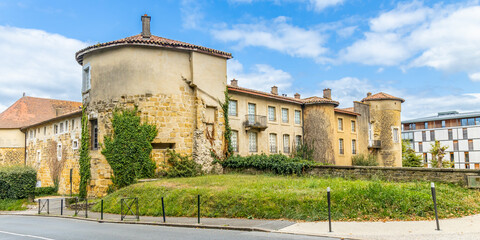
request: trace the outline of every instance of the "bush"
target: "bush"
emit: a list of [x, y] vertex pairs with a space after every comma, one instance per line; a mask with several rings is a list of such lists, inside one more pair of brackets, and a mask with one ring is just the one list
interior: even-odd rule
[[415, 152], [410, 146], [410, 144], [408, 140], [402, 140], [402, 166], [405, 167], [423, 167], [422, 158], [420, 155], [415, 154]]
[[160, 173], [161, 175], [169, 178], [180, 177], [189, 177], [198, 176], [202, 174], [201, 165], [197, 163], [191, 158], [188, 156], [182, 156], [173, 150], [167, 150], [168, 159], [167, 160], [167, 164], [163, 166], [164, 171], [163, 169]]
[[355, 166], [378, 166], [378, 164], [376, 156], [372, 154], [365, 155], [363, 154], [359, 154], [352, 156], [352, 165]]
[[58, 189], [55, 187], [39, 187], [35, 188], [35, 196], [46, 195], [52, 195], [56, 194]]
[[36, 183], [36, 170], [30, 167], [22, 166], [10, 166], [0, 168], [0, 199], [18, 199], [30, 197], [34, 195]]
[[224, 168], [240, 169], [244, 169], [251, 168], [259, 170], [269, 170], [276, 174], [294, 174], [301, 175], [308, 169], [315, 164], [315, 162], [301, 159], [297, 157], [291, 158], [282, 154], [278, 154], [270, 155], [263, 154], [259, 155], [252, 155], [244, 157], [237, 155], [229, 158], [221, 163]]

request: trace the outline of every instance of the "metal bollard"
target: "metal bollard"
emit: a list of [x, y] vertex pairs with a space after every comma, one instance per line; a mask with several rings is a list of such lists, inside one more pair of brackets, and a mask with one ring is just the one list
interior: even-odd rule
[[440, 230], [438, 216], [437, 210], [436, 197], [436, 192], [434, 182], [431, 182], [431, 188], [432, 198], [434, 205], [435, 215], [436, 219], [436, 223], [437, 229], [435, 230], [439, 231]]
[[331, 221], [331, 202], [330, 191], [330, 187], [327, 187], [327, 196], [328, 206], [328, 210], [329, 226], [329, 232], [332, 232]]
[[102, 198], [101, 203], [101, 220], [103, 220], [103, 211], [104, 201]]
[[123, 214], [123, 205], [124, 199], [121, 199], [121, 220], [122, 222], [124, 217]]
[[136, 215], [137, 221], [139, 221], [139, 211], [138, 198], [135, 198], [136, 204], [136, 213], [137, 217]]
[[38, 214], [42, 213], [41, 212], [41, 199], [38, 199]]
[[88, 198], [85, 198], [85, 218], [88, 218]]
[[61, 215], [63, 215], [63, 199], [61, 199], [61, 203], [60, 210]]
[[49, 199], [47, 199], [47, 214], [49, 214]]
[[197, 208], [198, 216], [198, 224], [200, 224], [200, 195], [198, 195], [198, 205], [197, 203], [198, 210]]
[[164, 197], [161, 197], [162, 207], [163, 217], [163, 221], [165, 224], [166, 220], [165, 213], [164, 201]]

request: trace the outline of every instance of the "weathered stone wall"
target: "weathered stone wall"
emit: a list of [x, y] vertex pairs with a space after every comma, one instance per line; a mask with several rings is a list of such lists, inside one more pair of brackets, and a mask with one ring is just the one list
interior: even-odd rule
[[336, 164], [335, 153], [336, 147], [335, 140], [335, 131], [336, 123], [334, 110], [334, 106], [330, 104], [317, 104], [315, 105], [306, 105], [304, 109], [304, 142], [312, 146], [313, 144], [314, 151], [313, 155], [315, 161], [325, 163]]
[[370, 116], [369, 105], [364, 103], [355, 101], [354, 104], [354, 110], [355, 112], [360, 114], [360, 116], [357, 116], [357, 135], [358, 153], [361, 154], [368, 154], [368, 127], [370, 120]]
[[11, 165], [22, 165], [24, 164], [25, 154], [25, 148], [21, 147], [22, 148], [0, 148], [0, 166]]

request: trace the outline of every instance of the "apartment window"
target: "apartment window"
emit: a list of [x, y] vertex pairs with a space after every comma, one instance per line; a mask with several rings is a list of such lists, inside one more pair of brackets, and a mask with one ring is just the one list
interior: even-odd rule
[[453, 133], [452, 129], [448, 129], [448, 138], [449, 140], [453, 140]]
[[480, 118], [476, 118], [475, 120], [475, 124], [478, 125], [480, 125]]
[[450, 162], [452, 162], [453, 164], [454, 160], [454, 152], [450, 152]]
[[461, 126], [467, 126], [468, 124], [467, 123], [467, 119], [462, 119], [460, 120], [461, 122]]
[[234, 152], [238, 152], [238, 131], [232, 131], [231, 134], [231, 145], [233, 149]]
[[456, 140], [454, 141], [453, 142], [453, 149], [454, 151], [458, 151], [458, 141]]
[[410, 125], [409, 123], [409, 129], [412, 130], [416, 130], [416, 124], [415, 123], [411, 123]]
[[290, 144], [290, 139], [288, 134], [284, 134], [286, 135], [283, 135], [283, 152], [286, 153], [290, 153], [290, 147], [289, 142]]
[[58, 126], [56, 123], [54, 126], [54, 134], [58, 134]]
[[76, 139], [74, 140], [72, 140], [72, 149], [75, 149], [73, 150], [78, 149], [78, 140]]
[[90, 66], [91, 65], [88, 64], [84, 65], [82, 75], [82, 91], [83, 93], [89, 91], [91, 87], [91, 71]]
[[338, 118], [338, 131], [343, 131], [343, 119], [342, 118]]
[[424, 125], [424, 129], [428, 129], [428, 122], [425, 122]]
[[352, 154], [356, 154], [356, 140], [352, 140]]
[[465, 167], [466, 169], [470, 169], [469, 158], [469, 152], [465, 152], [464, 154], [465, 158]]
[[65, 124], [65, 132], [68, 132], [69, 130], [69, 125], [68, 127], [69, 124], [68, 123], [70, 122], [66, 121]]
[[61, 143], [58, 143], [57, 148], [57, 156], [58, 160], [61, 160], [62, 156], [62, 147]]
[[467, 120], [469, 127], [471, 125], [475, 125], [475, 118], [470, 118]]
[[444, 128], [446, 127], [446, 122], [447, 121], [443, 120], [441, 122], [441, 127]]
[[288, 113], [288, 109], [284, 108], [282, 108], [282, 121], [283, 123], [287, 123], [289, 122]]
[[296, 135], [296, 146], [298, 147], [302, 145], [302, 136], [300, 135]]
[[295, 124], [301, 124], [301, 112], [297, 110], [295, 110], [294, 115]]
[[419, 152], [423, 152], [423, 146], [422, 142], [419, 142], [418, 144], [419, 148]]
[[467, 128], [463, 128], [462, 130], [463, 134], [463, 139], [468, 139], [468, 133]]
[[471, 140], [468, 140], [468, 147], [469, 151], [475, 150], [473, 148], [473, 140], [469, 139]]
[[277, 108], [270, 106], [268, 108], [268, 117], [269, 121], [276, 121], [276, 109]]
[[97, 150], [98, 148], [98, 123], [97, 119], [95, 119], [90, 121], [91, 125], [91, 130], [92, 150]]
[[423, 157], [425, 165], [426, 164], [428, 164], [428, 160], [427, 153], [423, 153]]
[[430, 139], [431, 141], [435, 141], [435, 131], [430, 131]]
[[355, 121], [351, 121], [351, 130], [353, 133], [356, 132], [356, 122]]
[[344, 146], [343, 143], [344, 145], [343, 139], [339, 139], [339, 152], [340, 154], [344, 154]]
[[64, 124], [62, 123], [60, 123], [60, 133], [63, 133], [64, 131]]
[[231, 100], [229, 101], [228, 112], [230, 116], [237, 116], [237, 101], [235, 100]]
[[422, 141], [424, 141], [425, 143], [426, 139], [426, 132], [424, 131], [422, 131]]
[[250, 124], [254, 124], [255, 122], [256, 106], [256, 104], [250, 103], [248, 103], [248, 120]]
[[393, 133], [393, 141], [394, 143], [398, 143], [399, 141], [399, 129], [397, 128], [393, 128], [392, 135]]
[[248, 137], [249, 135], [249, 152], [257, 152], [257, 133], [255, 132], [249, 132]]
[[270, 149], [270, 153], [277, 153], [277, 134], [271, 133], [269, 136]]

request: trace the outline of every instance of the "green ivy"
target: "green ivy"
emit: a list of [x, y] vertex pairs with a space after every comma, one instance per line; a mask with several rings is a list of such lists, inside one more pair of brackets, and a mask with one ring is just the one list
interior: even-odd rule
[[87, 188], [88, 182], [91, 178], [90, 165], [90, 140], [88, 128], [88, 119], [86, 113], [86, 108], [83, 106], [81, 124], [82, 124], [81, 133], [81, 140], [80, 157], [79, 161], [80, 167], [80, 183], [79, 196], [84, 199], [87, 195]]
[[151, 143], [157, 134], [157, 130], [155, 125], [150, 125], [146, 123], [141, 124], [141, 120], [137, 113], [137, 107], [133, 110], [124, 110], [120, 112], [116, 110], [113, 113], [112, 123], [113, 129], [113, 136], [104, 136], [104, 146], [102, 152], [113, 171], [113, 183], [115, 188], [121, 188], [136, 182], [137, 179], [153, 177], [156, 166], [155, 162], [150, 157], [152, 147]]
[[258, 155], [252, 155], [244, 157], [237, 155], [229, 158], [221, 162], [222, 167], [226, 168], [237, 169], [246, 169], [251, 168], [264, 171], [264, 170], [271, 171], [276, 174], [283, 174], [281, 175], [293, 174], [300, 175], [310, 168], [315, 165], [315, 162], [301, 159], [296, 157], [291, 158], [282, 154], [275, 154], [271, 155], [262, 154]]
[[231, 128], [229, 124], [229, 117], [228, 108], [229, 110], [230, 97], [228, 93], [228, 88], [227, 88], [224, 93], [225, 95], [225, 99], [224, 103], [220, 102], [220, 104], [222, 108], [224, 117], [225, 127], [224, 135], [225, 141], [224, 158], [226, 159], [233, 155], [233, 148], [231, 144]]

